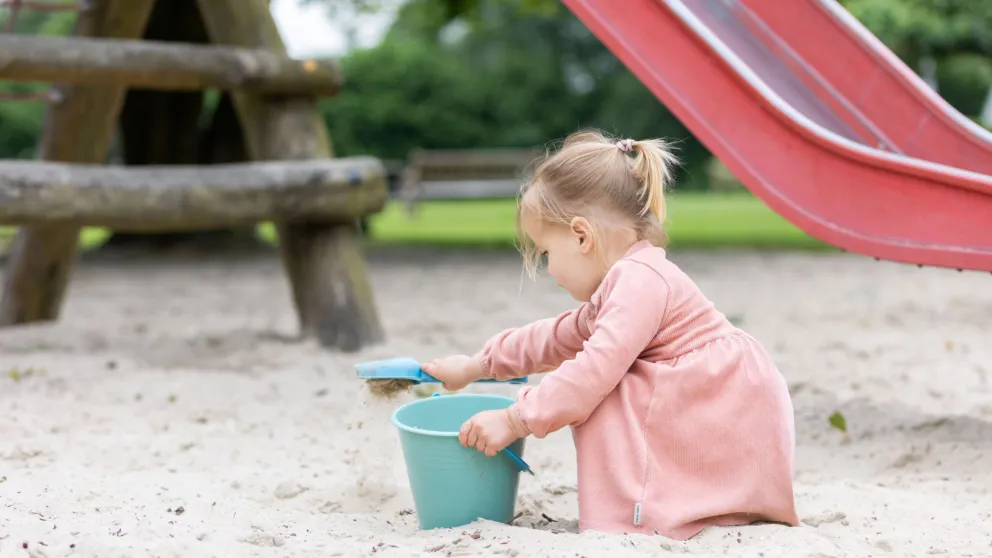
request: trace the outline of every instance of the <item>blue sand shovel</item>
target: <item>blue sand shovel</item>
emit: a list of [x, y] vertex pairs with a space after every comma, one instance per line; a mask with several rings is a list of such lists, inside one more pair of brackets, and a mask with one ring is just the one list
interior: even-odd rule
[[[408, 357], [398, 357], [382, 360], [355, 364], [356, 374], [360, 379], [371, 380], [410, 380], [413, 384], [430, 383], [441, 383], [440, 381], [423, 371], [418, 360]], [[495, 383], [524, 384], [528, 382], [527, 376], [508, 380], [483, 379], [476, 381], [482, 383]]]
[[[360, 363], [355, 366], [357, 378], [368, 380], [410, 380], [413, 384], [430, 383], [442, 383], [422, 370], [418, 361], [409, 357], [396, 357], [389, 359]], [[520, 471], [534, 475], [534, 473], [526, 462], [514, 452], [508, 448], [502, 450], [510, 459], [514, 461]], [[523, 384], [528, 383], [528, 377], [505, 380], [483, 379], [476, 382], [491, 383]], [[433, 395], [439, 396], [440, 392]]]

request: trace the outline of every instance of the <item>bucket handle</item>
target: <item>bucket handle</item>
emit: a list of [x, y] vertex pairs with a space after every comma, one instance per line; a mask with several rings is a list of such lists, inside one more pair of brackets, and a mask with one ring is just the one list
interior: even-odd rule
[[[519, 471], [528, 473], [534, 476], [536, 476], [530, 466], [518, 455], [513, 451], [508, 448], [506, 448], [501, 451], [508, 456], [516, 465]], [[431, 397], [436, 397], [441, 396], [441, 392], [436, 392], [431, 395]]]

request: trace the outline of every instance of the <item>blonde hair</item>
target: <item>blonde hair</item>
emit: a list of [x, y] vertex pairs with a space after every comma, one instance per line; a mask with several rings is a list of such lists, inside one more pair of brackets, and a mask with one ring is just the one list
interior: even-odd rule
[[559, 150], [547, 154], [536, 166], [529, 180], [521, 188], [517, 214], [517, 229], [520, 248], [528, 274], [534, 276], [542, 256], [524, 230], [522, 223], [523, 211], [528, 211], [548, 222], [567, 225], [577, 216], [586, 217], [596, 233], [605, 230], [610, 217], [622, 220], [619, 225], [635, 232], [638, 239], [647, 239], [659, 247], [668, 241], [663, 227], [666, 217], [665, 190], [672, 181], [673, 167], [679, 164], [669, 145], [661, 139], [638, 140], [611, 138], [599, 131], [584, 130], [568, 135]]

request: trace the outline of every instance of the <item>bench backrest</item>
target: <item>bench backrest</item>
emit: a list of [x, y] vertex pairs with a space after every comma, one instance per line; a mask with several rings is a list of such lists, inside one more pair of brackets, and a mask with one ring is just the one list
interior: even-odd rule
[[403, 178], [401, 189], [402, 197], [411, 202], [418, 198], [443, 199], [515, 197], [531, 165], [543, 152], [537, 149], [473, 149], [469, 150], [416, 150], [411, 153]]

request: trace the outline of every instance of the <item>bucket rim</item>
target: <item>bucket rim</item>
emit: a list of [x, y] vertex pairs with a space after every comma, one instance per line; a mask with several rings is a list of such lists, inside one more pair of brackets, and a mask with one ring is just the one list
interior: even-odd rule
[[[390, 419], [391, 423], [397, 428], [404, 431], [422, 435], [438, 437], [450, 437], [455, 438], [459, 435], [458, 431], [452, 432], [448, 432], [424, 429], [407, 425], [399, 421], [397, 416], [402, 410], [419, 405], [428, 404], [435, 397], [426, 397], [426, 398], [408, 402], [394, 410]], [[494, 394], [488, 394], [470, 393], [468, 394], [454, 394], [444, 395], [443, 397], [452, 397], [478, 399], [494, 399], [508, 401], [512, 404], [516, 400], [506, 396]]]

